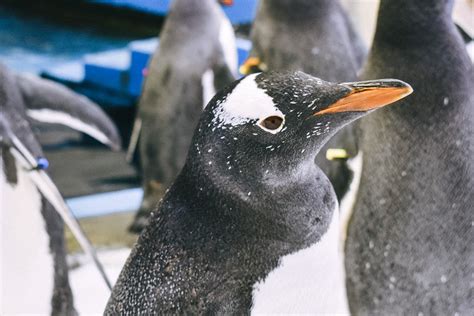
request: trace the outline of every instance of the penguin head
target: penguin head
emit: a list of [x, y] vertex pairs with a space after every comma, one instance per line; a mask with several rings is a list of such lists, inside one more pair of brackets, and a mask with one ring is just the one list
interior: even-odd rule
[[207, 169], [213, 170], [225, 168], [227, 172], [251, 173], [260, 170], [292, 170], [303, 162], [313, 163], [314, 158], [323, 145], [342, 127], [376, 109], [399, 100], [412, 92], [411, 86], [401, 81], [390, 79], [338, 84], [328, 82], [301, 72], [271, 72], [252, 74], [235, 82], [214, 96], [205, 109], [199, 123], [191, 149]]
[[244, 61], [244, 62], [239, 68], [239, 72], [243, 75], [247, 75], [260, 72], [266, 71], [268, 70], [268, 66], [258, 57], [253, 56], [248, 58]]

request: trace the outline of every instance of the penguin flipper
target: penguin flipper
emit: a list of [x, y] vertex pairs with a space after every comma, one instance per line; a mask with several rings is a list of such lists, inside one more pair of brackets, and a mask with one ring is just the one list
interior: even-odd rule
[[0, 116], [0, 164], [4, 164], [0, 168], [2, 168], [6, 178], [7, 182], [10, 183], [16, 184], [18, 180], [17, 176], [15, 160], [8, 149], [12, 146], [11, 139], [11, 135], [12, 133], [8, 121], [2, 116]]
[[20, 89], [27, 111], [27, 115], [32, 119], [40, 122], [65, 125], [73, 129], [84, 133], [115, 150], [121, 149], [121, 140], [116, 127], [107, 115], [94, 103], [85, 97], [77, 94], [65, 87], [61, 85], [45, 79], [30, 75], [17, 74], [17, 83]]
[[45, 171], [37, 168], [37, 161], [32, 154], [15, 135], [9, 135], [12, 146], [10, 151], [11, 153], [22, 168], [30, 171], [29, 176], [35, 185], [44, 197], [54, 208], [58, 212], [73, 234], [85, 252], [93, 261], [100, 273], [109, 289], [111, 289], [111, 284], [104, 270], [102, 265], [98, 259], [94, 249], [82, 230], [77, 220], [72, 213], [55, 185]]

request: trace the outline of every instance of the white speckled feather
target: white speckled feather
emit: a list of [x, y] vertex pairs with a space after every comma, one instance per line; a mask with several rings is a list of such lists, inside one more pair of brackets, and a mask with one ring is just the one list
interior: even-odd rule
[[243, 79], [226, 98], [215, 110], [217, 122], [218, 125], [240, 125], [252, 120], [258, 120], [265, 117], [276, 115], [284, 118], [283, 113], [278, 109], [270, 96], [263, 89], [259, 88], [255, 80], [259, 74], [252, 74]]

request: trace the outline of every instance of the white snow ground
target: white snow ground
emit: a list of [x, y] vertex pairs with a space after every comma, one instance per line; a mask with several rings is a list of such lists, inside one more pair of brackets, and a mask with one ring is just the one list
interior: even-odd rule
[[[92, 262], [82, 254], [68, 256], [68, 263], [72, 267], [69, 274], [70, 282], [74, 296], [74, 304], [77, 311], [80, 315], [102, 315], [110, 295], [110, 292]], [[129, 254], [131, 249], [127, 248], [120, 248], [114, 249], [99, 250], [98, 255], [99, 259], [102, 263], [107, 274], [112, 283], [114, 285]]]

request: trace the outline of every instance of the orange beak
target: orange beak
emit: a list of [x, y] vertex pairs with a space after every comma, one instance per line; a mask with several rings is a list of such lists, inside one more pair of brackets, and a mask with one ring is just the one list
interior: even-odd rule
[[232, 6], [234, 3], [234, 1], [232, 0], [219, 0], [220, 4], [224, 6]]
[[348, 94], [326, 108], [319, 111], [314, 114], [315, 115], [330, 114], [344, 112], [362, 112], [373, 110], [395, 102], [411, 94], [413, 91], [412, 87], [408, 84], [402, 81], [393, 79], [384, 79], [380, 80], [374, 80], [340, 84], [351, 89]]
[[247, 75], [252, 73], [265, 71], [268, 69], [267, 68], [266, 64], [261, 61], [259, 57], [249, 57], [239, 68], [239, 72], [243, 75]]

